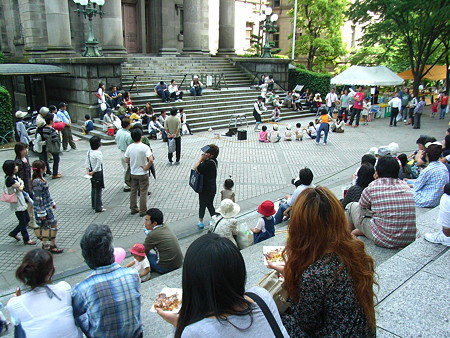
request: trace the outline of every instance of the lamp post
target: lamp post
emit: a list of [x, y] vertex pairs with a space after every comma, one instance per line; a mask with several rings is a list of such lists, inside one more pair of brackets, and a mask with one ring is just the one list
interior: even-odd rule
[[263, 30], [265, 34], [265, 43], [263, 49], [262, 58], [268, 58], [272, 57], [271, 51], [272, 47], [269, 41], [269, 33], [273, 33], [278, 31], [278, 27], [275, 23], [278, 19], [278, 14], [274, 13], [272, 14], [272, 7], [266, 7], [262, 9], [260, 16], [260, 23], [262, 23]]
[[84, 18], [88, 18], [89, 22], [89, 26], [88, 38], [85, 42], [85, 49], [81, 56], [88, 57], [99, 57], [103, 56], [103, 54], [99, 47], [99, 42], [95, 39], [92, 26], [92, 21], [93, 17], [99, 15], [100, 19], [104, 13], [102, 10], [105, 0], [73, 0], [77, 5], [77, 9], [73, 10], [79, 15], [83, 14]]

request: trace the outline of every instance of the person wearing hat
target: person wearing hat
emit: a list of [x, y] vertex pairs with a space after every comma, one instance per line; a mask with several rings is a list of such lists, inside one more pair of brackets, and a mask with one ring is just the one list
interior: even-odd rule
[[131, 267], [137, 270], [141, 279], [141, 283], [149, 280], [151, 275], [150, 272], [151, 271], [150, 264], [146, 255], [145, 248], [143, 244], [139, 243], [134, 245], [129, 251], [133, 256], [133, 260], [124, 267]]
[[62, 131], [62, 140], [63, 150], [65, 151], [69, 151], [68, 144], [73, 149], [71, 150], [76, 150], [76, 146], [73, 140], [71, 125], [72, 124], [70, 116], [67, 110], [66, 111], [67, 105], [67, 104], [63, 102], [62, 102], [58, 105], [59, 111], [58, 109], [57, 115], [58, 119], [64, 123], [64, 127]]
[[203, 85], [199, 80], [198, 76], [196, 75], [194, 75], [193, 79], [190, 84], [190, 92], [192, 96], [202, 96], [202, 90]]
[[24, 122], [23, 124], [23, 119], [27, 114], [27, 112], [18, 111], [15, 113], [16, 121], [16, 141], [24, 143], [24, 144], [29, 145], [31, 141], [31, 140], [28, 134]]
[[240, 206], [229, 199], [225, 199], [221, 201], [220, 207], [215, 211], [220, 215], [213, 216], [213, 222], [210, 228], [210, 232], [218, 234], [223, 237], [227, 238], [237, 246], [238, 246], [234, 237], [237, 235], [237, 221], [234, 217], [240, 212]]
[[255, 119], [256, 122], [254, 130], [257, 131], [258, 131], [259, 124], [263, 123], [262, 122], [261, 117], [263, 112], [267, 110], [267, 109], [263, 102], [264, 98], [261, 96], [259, 96], [257, 100], [254, 104], [253, 109], [253, 115]]
[[271, 143], [276, 143], [280, 141], [281, 137], [278, 131], [278, 125], [274, 124], [273, 126], [273, 130], [268, 134], [268, 138]]
[[215, 215], [214, 200], [216, 194], [217, 186], [216, 188], [217, 168], [218, 164], [217, 159], [219, 152], [219, 148], [214, 143], [201, 148], [202, 154], [197, 162], [194, 164], [193, 169], [196, 170], [203, 175], [203, 184], [201, 192], [199, 194], [199, 221], [197, 225], [200, 229], [204, 229], [203, 219], [207, 208], [211, 217]]
[[267, 239], [275, 236], [275, 231], [274, 218], [273, 216], [276, 212], [274, 208], [274, 202], [267, 200], [263, 202], [258, 206], [258, 213], [262, 215], [257, 224], [254, 228], [249, 228], [254, 234], [254, 244], [256, 244]]

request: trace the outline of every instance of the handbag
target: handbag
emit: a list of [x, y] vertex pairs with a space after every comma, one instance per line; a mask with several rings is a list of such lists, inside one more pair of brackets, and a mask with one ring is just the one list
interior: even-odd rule
[[190, 177], [189, 180], [189, 184], [195, 192], [200, 193], [202, 192], [203, 188], [203, 175], [201, 174], [197, 171], [193, 169], [191, 169]]
[[47, 223], [47, 220], [42, 220], [41, 226], [34, 229], [34, 233], [36, 237], [37, 238], [42, 241], [42, 240], [46, 240], [50, 241], [56, 238], [57, 230], [59, 229], [49, 227]]
[[276, 338], [282, 338], [284, 337], [280, 328], [275, 318], [267, 305], [261, 297], [254, 293], [250, 292], [246, 292], [245, 295], [246, 295], [250, 298], [259, 306], [266, 318]]
[[257, 285], [265, 289], [270, 293], [274, 300], [277, 306], [279, 313], [282, 314], [292, 305], [288, 301], [288, 295], [287, 291], [283, 287], [284, 278], [276, 271], [274, 270], [263, 276], [263, 277], [258, 283]]
[[17, 203], [17, 197], [16, 193], [11, 194], [5, 193], [7, 192], [2, 192], [1, 199], [2, 202], [11, 203]]

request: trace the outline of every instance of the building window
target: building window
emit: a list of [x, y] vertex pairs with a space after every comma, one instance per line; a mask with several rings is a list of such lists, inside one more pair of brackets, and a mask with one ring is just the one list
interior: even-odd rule
[[277, 32], [277, 34], [273, 34], [272, 37], [274, 44], [274, 48], [280, 48], [279, 45], [280, 47], [279, 41], [280, 43], [279, 38], [280, 40], [280, 36]]
[[246, 22], [246, 40], [251, 40], [251, 36], [253, 33], [254, 23], [252, 22]]
[[281, 5], [281, 0], [273, 0], [273, 7], [280, 7]]

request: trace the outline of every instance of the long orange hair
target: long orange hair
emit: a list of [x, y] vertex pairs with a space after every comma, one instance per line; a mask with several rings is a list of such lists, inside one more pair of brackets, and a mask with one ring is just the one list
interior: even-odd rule
[[374, 279], [374, 261], [365, 251], [364, 243], [352, 236], [347, 226], [347, 220], [341, 204], [330, 190], [324, 187], [317, 187], [304, 190], [298, 197], [292, 209], [288, 232], [288, 238], [285, 253], [288, 258], [284, 271], [285, 282], [284, 287], [292, 298], [298, 302], [301, 285], [300, 283], [303, 272], [312, 264], [325, 254], [333, 252], [338, 255], [343, 264], [342, 269], [345, 267], [353, 280], [358, 301], [364, 313], [371, 328], [375, 327], [374, 293], [373, 289]]

